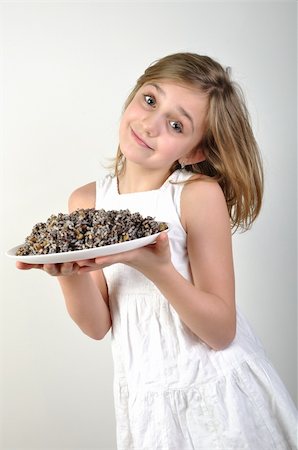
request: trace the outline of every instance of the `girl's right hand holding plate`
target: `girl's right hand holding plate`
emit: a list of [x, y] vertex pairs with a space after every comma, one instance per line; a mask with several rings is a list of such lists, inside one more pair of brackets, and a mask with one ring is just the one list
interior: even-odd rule
[[42, 270], [48, 274], [52, 276], [70, 276], [79, 273], [80, 269], [84, 267], [84, 272], [90, 272], [88, 271], [98, 270], [98, 265], [94, 263], [94, 259], [90, 259], [92, 260], [87, 260], [75, 262], [70, 262], [55, 264], [30, 264], [19, 261], [16, 262], [16, 268], [23, 270], [38, 269]]

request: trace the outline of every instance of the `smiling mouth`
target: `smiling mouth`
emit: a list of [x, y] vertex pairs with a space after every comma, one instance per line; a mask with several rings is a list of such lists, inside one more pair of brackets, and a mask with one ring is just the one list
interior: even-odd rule
[[131, 132], [134, 139], [139, 145], [145, 148], [153, 150], [152, 149], [152, 148], [137, 135], [131, 127]]

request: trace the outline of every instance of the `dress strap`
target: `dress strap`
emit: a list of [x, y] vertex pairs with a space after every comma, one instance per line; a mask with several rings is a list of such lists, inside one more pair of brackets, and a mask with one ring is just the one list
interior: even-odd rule
[[[106, 197], [106, 195], [110, 195], [111, 193], [111, 188], [114, 188], [113, 184], [115, 184], [115, 179], [116, 178], [109, 174], [101, 178], [96, 181], [96, 209], [100, 209], [102, 206]], [[117, 187], [117, 180], [116, 182], [116, 189]]]

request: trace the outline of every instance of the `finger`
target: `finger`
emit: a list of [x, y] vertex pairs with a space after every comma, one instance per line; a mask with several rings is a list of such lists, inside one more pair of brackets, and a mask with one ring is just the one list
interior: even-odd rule
[[157, 238], [155, 244], [157, 247], [162, 248], [167, 246], [168, 244], [168, 234], [166, 232], [162, 232]]
[[42, 265], [38, 264], [32, 264], [24, 263], [20, 261], [17, 261], [16, 264], [16, 268], [20, 270], [40, 269], [44, 268], [43, 267]]
[[146, 245], [146, 247], [148, 247], [152, 246], [156, 247], [156, 245], [160, 246], [161, 245], [167, 245], [168, 243], [168, 234], [165, 232], [161, 232], [154, 242], [150, 244]]
[[78, 272], [76, 273], [80, 274], [89, 272], [99, 270], [99, 267], [95, 264], [92, 266], [88, 266], [78, 267]]
[[52, 276], [56, 276], [59, 275], [59, 269], [58, 265], [54, 264], [44, 264], [43, 266], [43, 270], [47, 273]]
[[77, 272], [78, 272], [79, 267], [76, 263], [70, 262], [65, 263], [61, 264], [60, 269], [60, 275], [62, 276], [66, 276], [71, 275]]
[[[112, 255], [99, 257], [95, 259], [95, 263], [101, 268], [107, 267], [108, 266], [116, 262], [120, 262], [122, 254], [122, 253], [120, 254]], [[129, 252], [124, 252], [127, 253]]]
[[161, 241], [166, 242], [168, 241], [168, 234], [167, 232], [163, 232], [157, 237], [157, 241]]
[[83, 267], [87, 266], [91, 266], [95, 263], [95, 259], [87, 259], [85, 260], [80, 260], [76, 262], [78, 266]]

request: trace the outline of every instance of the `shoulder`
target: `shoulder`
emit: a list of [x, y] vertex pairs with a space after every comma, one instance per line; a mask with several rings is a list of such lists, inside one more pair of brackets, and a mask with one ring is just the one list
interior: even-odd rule
[[188, 197], [189, 200], [193, 197], [201, 196], [205, 197], [208, 196], [208, 199], [213, 198], [215, 199], [220, 197], [221, 199], [225, 200], [222, 190], [219, 184], [215, 180], [210, 177], [203, 175], [194, 175], [188, 179], [188, 180], [185, 184], [183, 191], [183, 195]]
[[185, 185], [182, 191], [181, 198], [181, 218], [186, 229], [195, 224], [197, 230], [199, 226], [203, 228], [213, 226], [216, 222], [220, 222], [221, 226], [225, 224], [230, 230], [230, 219], [224, 194], [219, 184], [211, 178], [203, 176], [194, 176]]
[[69, 211], [73, 211], [80, 208], [86, 209], [95, 207], [96, 195], [96, 182], [92, 182], [75, 189], [70, 195], [68, 203]]

